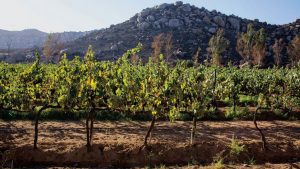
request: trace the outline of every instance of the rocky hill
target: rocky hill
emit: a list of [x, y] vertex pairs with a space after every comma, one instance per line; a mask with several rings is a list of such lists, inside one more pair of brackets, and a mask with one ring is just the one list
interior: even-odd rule
[[[20, 31], [13, 31], [1, 30], [0, 28], [0, 49], [9, 49], [7, 48], [14, 49], [26, 49], [34, 47], [42, 47], [42, 46], [47, 38], [48, 35], [49, 34], [35, 29], [27, 29]], [[61, 33], [54, 33], [59, 35], [62, 42], [68, 42], [73, 41], [87, 34], [85, 33], [87, 32], [65, 32]]]
[[67, 51], [70, 56], [78, 55], [83, 56], [89, 44], [93, 46], [96, 56], [100, 60], [109, 60], [114, 59], [123, 54], [126, 50], [135, 47], [140, 42], [144, 45], [143, 56], [148, 57], [151, 53], [151, 45], [153, 37], [161, 33], [172, 33], [173, 37], [173, 52], [176, 57], [180, 59], [190, 59], [196, 52], [199, 46], [202, 49], [201, 54], [205, 58], [207, 54], [208, 41], [216, 32], [219, 28], [224, 28], [226, 38], [230, 40], [230, 48], [224, 57], [228, 57], [237, 61], [241, 58], [235, 50], [236, 42], [238, 33], [245, 32], [249, 23], [253, 23], [256, 29], [265, 28], [268, 37], [267, 40], [268, 49], [267, 56], [272, 58], [272, 51], [270, 46], [273, 44], [276, 38], [282, 38], [288, 43], [294, 36], [299, 33], [300, 27], [300, 20], [290, 24], [282, 25], [273, 25], [258, 21], [245, 19], [232, 15], [228, 16], [214, 10], [210, 11], [204, 8], [199, 8], [189, 4], [184, 4], [180, 1], [173, 4], [163, 4], [150, 8], [145, 9], [128, 20], [122, 23], [115, 25], [111, 25], [109, 28], [97, 31], [78, 39], [73, 42], [69, 43]]

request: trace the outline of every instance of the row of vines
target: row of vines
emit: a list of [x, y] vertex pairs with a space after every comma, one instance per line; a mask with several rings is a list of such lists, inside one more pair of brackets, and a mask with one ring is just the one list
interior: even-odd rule
[[179, 61], [173, 66], [164, 61], [163, 55], [157, 58], [150, 58], [147, 63], [136, 61], [132, 62], [131, 57], [136, 57], [142, 46], [138, 46], [125, 54], [115, 62], [105, 61], [99, 62], [95, 60], [93, 51], [90, 47], [83, 60], [78, 57], [71, 61], [67, 60], [65, 55], [57, 65], [41, 64], [37, 53], [36, 60], [33, 64], [12, 64], [0, 63], [0, 112], [7, 111], [32, 112], [36, 114], [35, 124], [34, 147], [37, 149], [39, 120], [42, 112], [47, 109], [63, 109], [67, 111], [77, 110], [86, 112], [86, 134], [87, 150], [91, 151], [93, 136], [93, 125], [97, 111], [113, 112], [148, 113], [152, 115], [152, 121], [144, 141], [144, 147], [148, 147], [147, 141], [158, 117], [165, 117], [172, 120], [182, 111], [190, 113], [193, 118], [191, 137], [191, 144], [194, 143], [197, 119], [206, 109], [217, 109], [217, 102], [228, 97], [233, 103], [234, 111], [240, 94], [258, 97], [256, 105], [257, 111], [253, 115], [255, 126], [261, 134], [264, 150], [266, 146], [266, 142], [262, 131], [258, 128], [255, 115], [262, 108], [275, 108], [290, 111], [294, 108], [300, 106], [300, 66], [292, 68], [262, 69], [239, 68], [231, 66], [225, 68], [219, 67], [211, 67], [200, 65], [191, 65], [184, 61]]

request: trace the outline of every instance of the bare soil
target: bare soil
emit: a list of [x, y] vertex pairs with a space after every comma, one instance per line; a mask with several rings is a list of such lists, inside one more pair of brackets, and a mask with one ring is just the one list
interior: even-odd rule
[[[252, 121], [216, 122], [199, 122], [197, 126], [196, 139], [196, 145], [189, 145], [191, 122], [157, 122], [151, 136], [150, 147], [141, 149], [144, 137], [150, 124], [149, 122], [138, 122], [134, 121], [124, 122], [95, 122], [92, 152], [88, 153], [85, 146], [86, 142], [85, 124], [84, 121], [74, 122], [57, 122], [49, 121], [40, 123], [39, 130], [38, 150], [33, 150], [33, 144], [34, 124], [30, 121], [14, 121], [8, 122], [0, 121], [0, 152], [8, 152], [5, 156], [1, 156], [3, 162], [5, 158], [9, 165], [13, 159], [14, 166], [21, 167], [54, 166], [62, 167], [66, 166], [71, 167], [132, 167], [159, 166], [163, 164], [167, 166], [183, 166], [187, 167], [188, 164], [199, 166], [200, 165], [210, 165], [215, 157], [219, 154], [227, 157], [224, 162], [228, 164], [231, 163], [244, 164], [252, 162], [265, 165], [251, 166], [254, 168], [268, 168], [266, 163], [276, 163], [269, 168], [289, 168], [291, 163], [300, 161], [300, 121], [260, 121], [258, 124], [266, 135], [269, 150], [265, 151], [261, 149], [261, 142], [259, 133], [255, 128]], [[237, 156], [228, 156], [230, 150], [229, 145], [234, 136], [239, 143], [245, 146], [244, 152]]]

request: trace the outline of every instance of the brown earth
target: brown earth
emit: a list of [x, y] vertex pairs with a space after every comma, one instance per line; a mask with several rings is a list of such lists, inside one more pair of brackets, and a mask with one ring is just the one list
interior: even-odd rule
[[[189, 141], [191, 122], [157, 122], [151, 138], [149, 149], [140, 149], [149, 124], [149, 122], [138, 122], [134, 121], [124, 122], [96, 122], [95, 126], [93, 142], [93, 148], [91, 153], [87, 153], [85, 140], [86, 136], [85, 131], [85, 124], [83, 121], [77, 122], [41, 122], [38, 143], [38, 150], [33, 150], [33, 141], [34, 127], [32, 122], [28, 121], [18, 121], [6, 122], [0, 121], [0, 151], [5, 152], [9, 152], [6, 156], [2, 156], [2, 163], [4, 157], [8, 163], [14, 160], [14, 166], [22, 167], [50, 166], [93, 167], [130, 167], [159, 166], [160, 164], [185, 166], [189, 164], [200, 165], [208, 165], [212, 163], [214, 158], [220, 153], [225, 159], [225, 163], [235, 163], [242, 164], [254, 161], [258, 164], [263, 164], [267, 162], [274, 163], [290, 163], [300, 161], [300, 121], [268, 121], [257, 122], [265, 134], [268, 142], [269, 151], [262, 151], [261, 146], [260, 136], [251, 121], [219, 122], [199, 122], [197, 126], [196, 141], [197, 144], [193, 146], [189, 145]], [[240, 155], [236, 156], [230, 155], [228, 146], [231, 142], [233, 135], [241, 145], [245, 145], [245, 150]], [[273, 165], [277, 168], [284, 168], [289, 165]]]

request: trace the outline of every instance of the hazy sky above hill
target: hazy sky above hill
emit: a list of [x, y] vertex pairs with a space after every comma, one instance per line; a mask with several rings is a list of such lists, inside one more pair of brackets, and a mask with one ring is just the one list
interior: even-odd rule
[[[48, 32], [75, 31], [84, 31], [108, 27], [112, 24], [120, 23], [128, 19], [145, 8], [150, 7], [164, 3], [172, 3], [177, 2], [170, 0], [0, 0], [0, 29], [13, 30], [20, 30], [30, 28], [34, 28]], [[188, 0], [182, 1], [185, 3], [189, 3], [198, 7], [204, 7], [210, 10], [215, 9], [226, 14], [233, 14], [243, 18], [256, 19], [274, 24], [283, 24], [295, 21], [298, 18], [300, 18], [300, 0]]]

